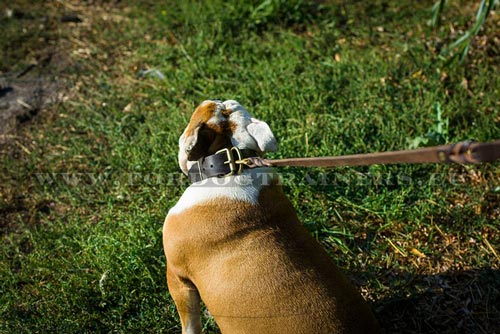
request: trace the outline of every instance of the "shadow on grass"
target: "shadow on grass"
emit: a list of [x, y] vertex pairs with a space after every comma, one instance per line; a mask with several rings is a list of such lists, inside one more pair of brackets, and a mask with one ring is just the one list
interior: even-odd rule
[[461, 271], [432, 275], [420, 275], [414, 276], [407, 273], [396, 273], [392, 272], [385, 277], [386, 286], [399, 286], [387, 298], [379, 300], [374, 303], [375, 313], [386, 333], [496, 333], [500, 327], [500, 271], [487, 268], [484, 269]]

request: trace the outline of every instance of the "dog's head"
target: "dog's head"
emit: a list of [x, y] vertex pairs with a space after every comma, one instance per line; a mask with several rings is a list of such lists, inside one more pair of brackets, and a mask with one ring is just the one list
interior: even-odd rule
[[268, 125], [264, 122], [251, 117], [247, 110], [239, 103], [233, 100], [228, 100], [223, 102], [216, 100], [208, 100], [201, 103], [195, 110], [188, 125], [179, 139], [179, 153], [178, 157], [180, 167], [185, 174], [187, 174], [189, 161], [195, 161], [203, 157], [213, 154], [221, 149], [235, 146], [241, 149], [250, 149], [255, 151], [260, 154], [277, 150], [277, 143], [275, 138]]

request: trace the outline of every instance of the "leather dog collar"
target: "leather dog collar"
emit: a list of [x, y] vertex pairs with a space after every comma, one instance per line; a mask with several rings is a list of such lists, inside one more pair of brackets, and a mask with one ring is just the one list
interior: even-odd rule
[[244, 167], [246, 167], [244, 159], [251, 157], [259, 157], [256, 151], [248, 149], [239, 149], [235, 146], [230, 148], [226, 148], [218, 151], [212, 155], [204, 157], [196, 161], [194, 165], [188, 170], [188, 177], [192, 183], [198, 182], [211, 177], [223, 177], [241, 173]]

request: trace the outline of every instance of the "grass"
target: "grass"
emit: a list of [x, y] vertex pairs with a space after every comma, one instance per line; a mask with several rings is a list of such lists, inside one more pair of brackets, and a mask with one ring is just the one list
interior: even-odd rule
[[[179, 321], [166, 288], [161, 240], [162, 220], [188, 183], [179, 173], [176, 160], [177, 140], [195, 106], [205, 98], [238, 99], [258, 118], [268, 122], [280, 142], [280, 151], [270, 157], [321, 156], [404, 149], [414, 144], [452, 142], [473, 138], [484, 142], [500, 138], [499, 16], [491, 15], [471, 47], [471, 52], [463, 65], [447, 68], [439, 58], [440, 49], [466, 29], [477, 8], [467, 3], [449, 4], [439, 29], [429, 28], [432, 1], [412, 5], [386, 1], [344, 3], [304, 1], [227, 2], [216, 0], [202, 2], [178, 1], [163, 3], [145, 0], [102, 3], [57, 2], [33, 5], [22, 1], [12, 5], [1, 5], [1, 76], [20, 71], [49, 50], [55, 55], [47, 66], [38, 65], [40, 77], [57, 74], [59, 102], [45, 107], [36, 117], [19, 125], [16, 131], [3, 136], [0, 193], [0, 333], [161, 333], [180, 333]], [[427, 165], [377, 166], [328, 170], [283, 169], [284, 188], [305, 225], [358, 286], [388, 333], [490, 333], [500, 328], [500, 238], [500, 172], [498, 163], [475, 166]], [[82, 19], [81, 23], [62, 23], [60, 17], [69, 13]], [[216, 326], [211, 319], [203, 317], [206, 333], [216, 333]], [[5, 9], [14, 9], [17, 15], [5, 16]]]

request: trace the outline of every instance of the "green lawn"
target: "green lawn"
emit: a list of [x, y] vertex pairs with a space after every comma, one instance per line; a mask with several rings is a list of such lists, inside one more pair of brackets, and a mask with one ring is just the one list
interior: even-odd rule
[[[0, 77], [12, 77], [35, 62], [35, 76], [57, 82], [57, 102], [47, 105], [8, 134], [2, 134], [0, 175], [0, 333], [180, 333], [179, 321], [165, 283], [165, 262], [161, 242], [162, 221], [188, 184], [177, 166], [177, 141], [196, 105], [207, 98], [237, 99], [256, 117], [268, 122], [281, 147], [269, 157], [326, 156], [402, 149], [473, 139], [486, 142], [500, 138], [500, 19], [496, 13], [488, 18], [464, 63], [446, 67], [439, 50], [455, 40], [472, 22], [477, 4], [461, 1], [446, 7], [441, 28], [429, 28], [433, 1], [415, 2], [381, 1], [362, 2], [318, 1], [155, 1], [151, 0], [96, 3], [58, 1], [34, 4], [26, 0], [0, 5]], [[360, 289], [388, 333], [492, 333], [500, 327], [500, 163], [473, 166], [445, 165], [404, 165], [327, 169], [283, 168], [284, 189], [305, 225]], [[214, 321], [204, 316], [205, 333], [218, 332]], [[61, 22], [64, 15], [76, 15], [82, 22]]]

